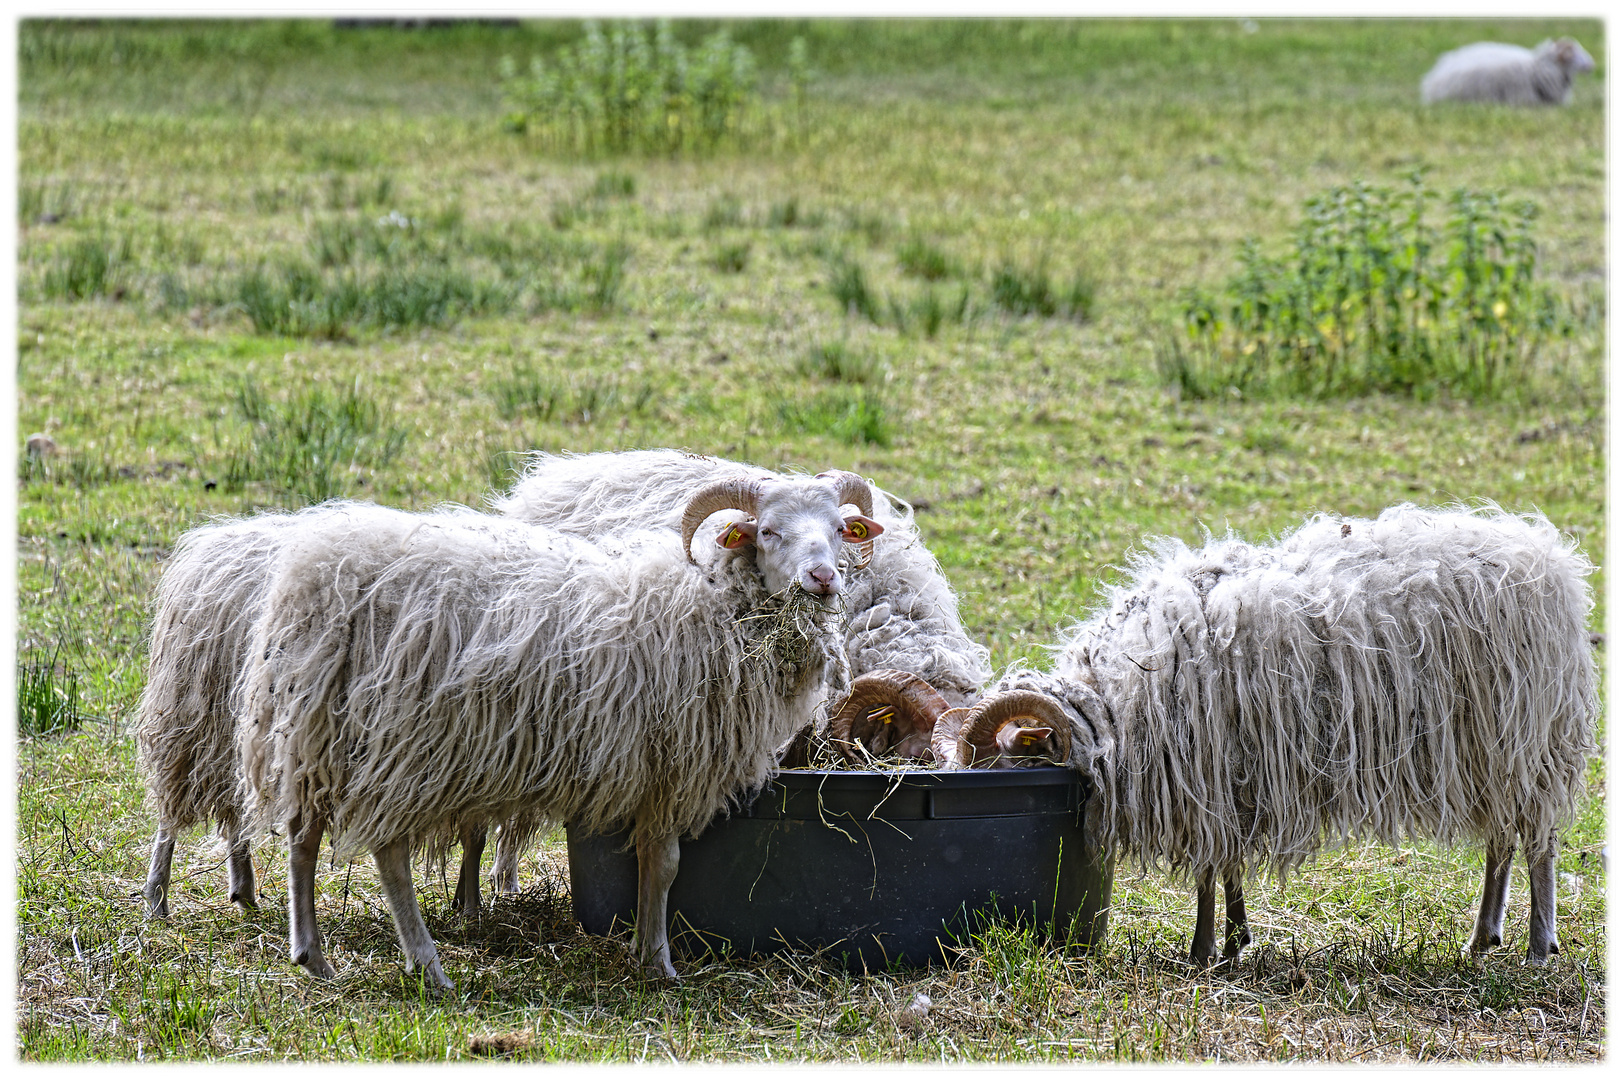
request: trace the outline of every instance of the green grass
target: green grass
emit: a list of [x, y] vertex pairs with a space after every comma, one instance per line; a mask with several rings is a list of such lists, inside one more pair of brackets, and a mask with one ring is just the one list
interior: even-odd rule
[[[526, 857], [527, 897], [482, 928], [460, 924], [438, 871], [422, 871], [424, 904], [461, 996], [432, 1002], [406, 977], [371, 866], [322, 866], [319, 909], [342, 980], [317, 986], [285, 961], [285, 856], [272, 838], [256, 848], [266, 906], [246, 919], [231, 910], [211, 838], [182, 840], [171, 922], [146, 924], [134, 901], [151, 835], [127, 724], [142, 684], [148, 599], [175, 537], [210, 515], [289, 505], [341, 491], [408, 508], [481, 500], [507, 477], [513, 451], [673, 446], [776, 466], [853, 468], [907, 499], [995, 664], [1047, 661], [1043, 646], [1092, 604], [1147, 535], [1268, 537], [1318, 510], [1369, 516], [1394, 503], [1485, 499], [1546, 513], [1599, 564], [1605, 551], [1604, 48], [1592, 20], [1217, 21], [749, 21], [728, 26], [758, 62], [762, 103], [781, 119], [745, 151], [723, 143], [710, 155], [561, 156], [504, 129], [499, 57], [547, 55], [579, 38], [578, 23], [338, 32], [328, 22], [24, 22], [19, 38], [17, 431], [51, 433], [59, 453], [18, 466], [18, 656], [59, 701], [76, 678], [78, 729], [22, 739], [17, 753], [18, 1052], [28, 1060], [462, 1060], [502, 1052], [530, 1060], [1206, 1060], [1377, 1061], [1596, 1060], [1605, 1050], [1605, 765], [1597, 760], [1560, 858], [1560, 957], [1544, 972], [1521, 968], [1526, 873], [1512, 887], [1510, 947], [1478, 965], [1460, 959], [1482, 867], [1479, 851], [1355, 846], [1251, 891], [1257, 942], [1237, 966], [1201, 973], [1184, 966], [1193, 892], [1159, 872], [1120, 871], [1108, 941], [1091, 957], [992, 924], [949, 970], [852, 977], [817, 955], [681, 962], [683, 985], [660, 987], [630, 975], [626, 940], [589, 938], [572, 928], [557, 838]], [[1431, 185], [1538, 201], [1536, 275], [1574, 315], [1514, 399], [1379, 393], [1343, 400], [1185, 393], [1156, 361], [1188, 291], [1223, 289], [1243, 240], [1286, 251], [1307, 198], [1359, 179], [1393, 188], [1420, 166]], [[1439, 52], [1470, 40], [1535, 41], [1573, 33], [1598, 60], [1565, 109], [1420, 108], [1417, 81]], [[896, 1014], [920, 991], [936, 1003], [920, 1027], [899, 1026]], [[672, 26], [690, 50], [720, 27], [698, 20]], [[1593, 626], [1605, 626], [1603, 565]]]
[[72, 731], [82, 726], [84, 719], [77, 675], [69, 664], [62, 662], [60, 644], [46, 653], [35, 649], [19, 657], [17, 663], [17, 731], [20, 736], [48, 736]]

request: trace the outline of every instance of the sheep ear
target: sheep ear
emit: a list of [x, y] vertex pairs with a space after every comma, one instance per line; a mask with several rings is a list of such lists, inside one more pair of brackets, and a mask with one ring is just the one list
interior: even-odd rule
[[755, 542], [757, 527], [754, 522], [739, 522], [728, 525], [718, 536], [716, 541], [719, 546], [728, 549], [735, 549]]
[[1029, 750], [1033, 745], [1052, 736], [1054, 729], [1044, 726], [1038, 727], [1009, 724], [999, 729], [996, 738], [1001, 749], [1007, 753]]
[[842, 537], [845, 542], [854, 544], [865, 543], [884, 532], [884, 527], [872, 519], [859, 514], [854, 514], [845, 518], [845, 528], [842, 532]]

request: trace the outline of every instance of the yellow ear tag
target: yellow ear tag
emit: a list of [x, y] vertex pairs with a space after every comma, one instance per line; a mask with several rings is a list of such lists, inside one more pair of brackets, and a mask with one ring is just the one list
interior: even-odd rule
[[861, 520], [850, 524], [850, 530], [854, 536], [860, 539], [865, 539], [868, 534], [868, 530], [865, 524]]
[[1028, 735], [1022, 735], [1019, 739], [1020, 745], [1029, 747], [1036, 741], [1035, 737]]
[[727, 546], [732, 546], [738, 543], [741, 538], [741, 531], [735, 526], [731, 526], [726, 539]]

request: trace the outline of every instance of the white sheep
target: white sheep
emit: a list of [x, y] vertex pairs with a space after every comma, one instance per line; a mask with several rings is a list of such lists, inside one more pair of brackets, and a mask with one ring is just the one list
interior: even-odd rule
[[[868, 490], [856, 475], [742, 479], [691, 489], [680, 532], [653, 530], [592, 540], [463, 509], [420, 515], [356, 504], [331, 504], [300, 513], [298, 536], [284, 548], [253, 635], [239, 741], [254, 823], [285, 826], [289, 839], [290, 946], [293, 960], [317, 976], [332, 975], [314, 918], [314, 866], [321, 834], [328, 830], [339, 855], [372, 851], [409, 966], [449, 988], [411, 887], [410, 854], [418, 845], [442, 843], [468, 826], [525, 816], [600, 831], [631, 822], [639, 863], [637, 937], [641, 962], [672, 978], [665, 913], [682, 835], [699, 831], [732, 799], [767, 780], [778, 748], [823, 699], [825, 673], [840, 653], [834, 605], [845, 583], [836, 565], [838, 547], [884, 532], [867, 514]], [[755, 520], [728, 526], [715, 541], [734, 555], [700, 568], [689, 545], [706, 516], [725, 507], [740, 507]], [[842, 517], [844, 501], [863, 512]]]
[[250, 520], [212, 523], [189, 530], [175, 544], [156, 592], [145, 687], [136, 707], [134, 733], [157, 828], [144, 893], [150, 915], [166, 918], [173, 853], [178, 833], [196, 824], [215, 821], [228, 850], [229, 899], [247, 908], [256, 906], [254, 872], [242, 826], [238, 792], [239, 773], [233, 723], [233, 698], [245, 660], [248, 635], [263, 598], [270, 563], [280, 549], [288, 517], [269, 514]]
[[1367, 521], [1319, 515], [1266, 548], [1226, 537], [1195, 550], [1166, 539], [1134, 561], [1130, 580], [1109, 590], [1108, 606], [1074, 629], [1059, 647], [1053, 675], [1012, 671], [997, 689], [1043, 689], [1065, 702], [1073, 718], [1071, 764], [1091, 777], [1095, 794], [1087, 811], [1100, 848], [1194, 875], [1199, 893], [1191, 959], [1204, 964], [1215, 957], [1215, 877], [1222, 875], [1229, 907], [1223, 954], [1232, 958], [1249, 939], [1241, 881], [1262, 867], [1284, 875], [1327, 844], [1368, 837], [1390, 844], [1421, 836], [1446, 845], [1473, 838], [1487, 845], [1482, 905], [1468, 949], [1478, 954], [1500, 944], [1512, 853], [1520, 838], [1533, 887], [1527, 960], [1537, 965], [1555, 952], [1554, 869], [1558, 829], [1570, 819], [1592, 753], [1599, 698], [1588, 630], [1590, 562], [1541, 515], [1512, 515], [1495, 508], [1428, 510], [1404, 504]]
[[[261, 611], [273, 566], [289, 537], [298, 534], [292, 516], [273, 512], [242, 519], [222, 519], [189, 530], [175, 543], [156, 592], [145, 687], [136, 707], [134, 733], [157, 828], [143, 894], [150, 917], [167, 918], [173, 854], [178, 834], [196, 824], [214, 821], [227, 848], [228, 898], [246, 909], [257, 906], [255, 877], [240, 805], [240, 771], [234, 720], [240, 701], [240, 677], [247, 664], [250, 630]], [[479, 915], [478, 864], [484, 837], [483, 829], [468, 830], [455, 902], [466, 914]]]
[[1546, 40], [1532, 50], [1518, 46], [1489, 42], [1474, 43], [1443, 54], [1421, 82], [1421, 102], [1428, 104], [1446, 100], [1488, 102], [1527, 106], [1568, 104], [1574, 75], [1594, 71], [1594, 60], [1574, 39], [1564, 37], [1557, 40]]
[[[909, 504], [869, 482], [873, 517], [883, 525], [884, 533], [848, 570], [845, 652], [852, 678], [883, 669], [900, 669], [924, 679], [953, 706], [971, 705], [993, 675], [987, 648], [971, 639], [962, 625], [956, 595], [918, 533]], [[510, 492], [491, 501], [493, 512], [581, 535], [655, 526], [677, 529], [681, 523], [684, 491], [729, 476], [766, 474], [761, 469], [745, 463], [669, 449], [575, 454], [532, 453]], [[517, 890], [517, 855], [534, 829], [508, 822], [498, 837], [492, 877], [499, 891]], [[803, 737], [789, 753], [807, 750]], [[844, 690], [835, 679], [831, 688]]]
[[[874, 543], [867, 565], [853, 565], [848, 576], [846, 647], [852, 677], [881, 668], [901, 669], [924, 679], [953, 706], [972, 704], [993, 675], [987, 648], [970, 639], [960, 618], [957, 599], [939, 564], [921, 541], [909, 504], [869, 482], [873, 517], [883, 525], [885, 534]], [[681, 491], [732, 475], [766, 475], [763, 469], [740, 462], [665, 449], [572, 455], [530, 454], [524, 472], [508, 494], [492, 501], [494, 512], [578, 534], [657, 526], [677, 529], [683, 509]]]

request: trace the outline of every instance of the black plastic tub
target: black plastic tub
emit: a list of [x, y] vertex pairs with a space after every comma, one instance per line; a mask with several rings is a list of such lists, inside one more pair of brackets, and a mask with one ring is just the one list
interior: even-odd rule
[[[1020, 770], [911, 771], [899, 775], [856, 771], [793, 771], [779, 774], [747, 807], [714, 823], [696, 839], [685, 839], [669, 905], [673, 951], [689, 956], [727, 951], [754, 956], [786, 949], [824, 948], [855, 971], [939, 963], [989, 918], [1023, 919], [1081, 945], [1104, 940], [1114, 867], [1089, 853], [1082, 828], [1087, 784], [1068, 768], [1040, 767]], [[588, 933], [605, 934], [632, 924], [638, 868], [626, 833], [590, 836], [568, 829], [568, 852], [574, 913]]]

